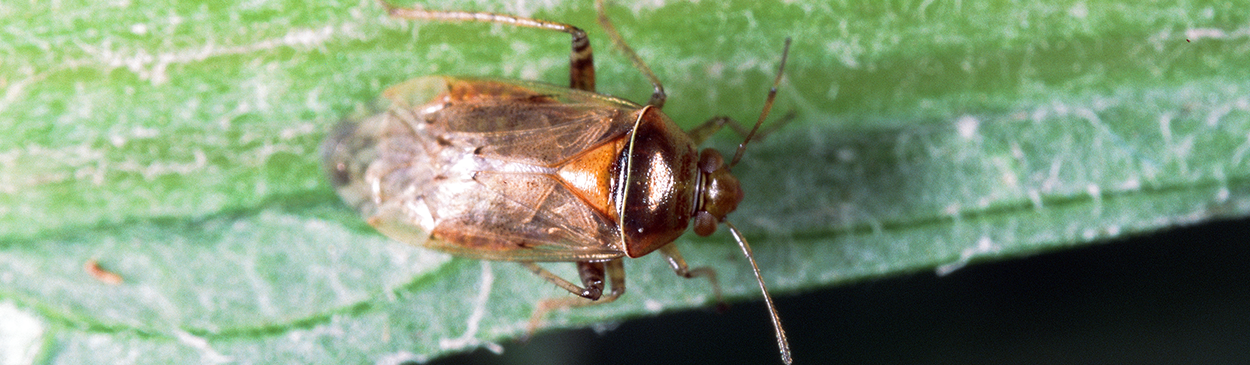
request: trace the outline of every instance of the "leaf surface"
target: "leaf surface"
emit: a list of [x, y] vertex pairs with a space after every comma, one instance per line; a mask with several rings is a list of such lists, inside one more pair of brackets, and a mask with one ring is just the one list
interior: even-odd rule
[[[5, 363], [362, 363], [425, 359], [521, 335], [536, 300], [567, 295], [513, 264], [468, 261], [387, 241], [340, 204], [322, 175], [317, 147], [330, 126], [399, 81], [425, 74], [486, 75], [567, 83], [567, 35], [481, 24], [418, 24], [388, 19], [378, 5], [369, 1], [316, 4], [277, 1], [221, 4], [66, 2], [0, 6], [0, 213], [0, 322], [22, 324], [3, 328]], [[749, 196], [730, 218], [747, 234], [772, 291], [782, 294], [924, 270], [947, 273], [973, 261], [1005, 259], [1214, 219], [1246, 216], [1250, 208], [1250, 108], [1246, 21], [1250, 8], [1217, 2], [1168, 3], [1033, 1], [982, 4], [900, 1], [865, 4], [807, 1], [765, 6], [747, 1], [614, 5], [609, 15], [670, 91], [666, 112], [685, 127], [722, 113], [747, 122], [757, 117], [787, 35], [795, 41], [772, 121], [793, 110], [797, 119], [751, 148], [735, 171]], [[712, 298], [705, 282], [677, 279], [660, 257], [628, 261], [629, 291], [618, 303], [551, 314], [547, 328], [581, 326], [667, 310], [705, 306]], [[447, 2], [425, 7], [507, 12], [576, 24], [591, 32], [601, 92], [646, 101], [651, 86], [608, 43], [588, 2], [534, 4]], [[706, 238], [683, 237], [678, 242], [688, 262], [716, 268], [731, 299], [759, 298], [751, 273], [725, 232]], [[125, 279], [112, 287], [93, 279], [83, 268], [90, 259]], [[739, 137], [723, 132], [710, 145], [731, 152]], [[567, 278], [575, 277], [569, 264], [547, 266]]]

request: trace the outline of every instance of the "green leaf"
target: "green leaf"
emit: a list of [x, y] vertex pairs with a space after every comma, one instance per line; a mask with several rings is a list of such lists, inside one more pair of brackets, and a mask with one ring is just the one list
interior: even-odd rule
[[[322, 176], [317, 146], [331, 125], [373, 99], [389, 85], [424, 74], [487, 75], [565, 83], [568, 36], [543, 31], [477, 24], [418, 24], [390, 19], [370, 0], [317, 5], [277, 1], [221, 4], [57, 2], [0, 4], [0, 240], [0, 332], [6, 363], [169, 363], [234, 361], [244, 363], [352, 363], [421, 360], [522, 335], [535, 301], [568, 295], [513, 264], [458, 259], [385, 240], [340, 203]], [[774, 116], [795, 110], [797, 120], [751, 148], [736, 171], [749, 195], [731, 219], [746, 233], [772, 291], [781, 294], [923, 270], [947, 273], [973, 261], [1005, 259], [1250, 212], [1250, 109], [1246, 23], [1250, 8], [1223, 2], [1164, 3], [1048, 1], [974, 3], [914, 1], [847, 3], [808, 1], [763, 5], [746, 1], [614, 5], [608, 13], [670, 91], [666, 112], [687, 127], [719, 113], [752, 122], [761, 107], [787, 35], [795, 40]], [[546, 328], [575, 327], [708, 304], [712, 298], [705, 282], [678, 279], [659, 256], [628, 261], [629, 292], [614, 304], [552, 313]], [[464, 1], [424, 5], [429, 8], [509, 12], [576, 24], [588, 30], [596, 47], [600, 91], [645, 101], [651, 86], [606, 41], [589, 2], [549, 5]], [[688, 262], [717, 269], [728, 297], [753, 300], [760, 296], [745, 262], [724, 232], [708, 238], [683, 237], [678, 242]], [[83, 271], [90, 259], [125, 278], [121, 285], [105, 285]], [[730, 152], [739, 137], [724, 132], [711, 145]], [[570, 279], [573, 265], [548, 265]]]

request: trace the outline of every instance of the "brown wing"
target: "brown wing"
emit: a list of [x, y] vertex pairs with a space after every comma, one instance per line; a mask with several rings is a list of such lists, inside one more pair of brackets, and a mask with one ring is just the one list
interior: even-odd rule
[[540, 83], [510, 80], [457, 78], [436, 76], [412, 80], [388, 89], [383, 96], [412, 113], [400, 116], [427, 123], [431, 132], [457, 144], [480, 147], [479, 153], [485, 157], [545, 166], [555, 166], [582, 152], [628, 133], [632, 127], [632, 121], [619, 121], [623, 110], [634, 110], [642, 106], [622, 99]]
[[638, 107], [626, 101], [543, 84], [434, 77], [413, 80], [387, 90], [385, 97], [393, 103], [388, 112], [365, 119], [359, 124], [341, 128], [326, 144], [327, 165], [342, 197], [358, 208], [371, 224], [394, 239], [472, 258], [499, 260], [555, 261], [610, 259], [623, 256], [617, 224], [573, 193], [556, 174], [558, 166], [584, 151], [622, 137], [632, 127], [632, 121], [621, 121], [625, 108]]

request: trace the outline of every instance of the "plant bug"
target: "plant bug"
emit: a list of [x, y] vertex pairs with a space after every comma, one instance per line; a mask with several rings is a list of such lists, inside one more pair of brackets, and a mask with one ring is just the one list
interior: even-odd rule
[[[341, 124], [324, 143], [322, 152], [330, 179], [340, 196], [363, 215], [367, 222], [392, 239], [469, 258], [518, 262], [538, 276], [582, 298], [549, 299], [538, 303], [530, 322], [530, 334], [549, 310], [613, 302], [625, 292], [623, 258], [637, 258], [658, 250], [679, 276], [708, 278], [719, 301], [721, 293], [714, 269], [688, 267], [673, 241], [692, 225], [696, 234], [707, 237], [723, 222], [749, 261], [768, 307], [783, 361], [792, 362], [786, 336], [747, 242], [725, 216], [736, 209], [744, 194], [729, 168], [737, 163], [773, 105], [791, 41], [787, 38], [778, 70], [760, 116], [729, 163], [713, 149], [696, 150], [697, 144], [727, 124], [736, 127], [738, 122], [718, 116], [684, 133], [660, 110], [667, 98], [659, 79], [623, 40], [606, 15], [603, 0], [596, 0], [598, 20], [611, 39], [652, 84], [655, 90], [646, 106], [596, 92], [592, 52], [585, 32], [571, 25], [502, 14], [401, 8], [382, 3], [392, 17], [411, 20], [487, 22], [559, 31], [572, 35], [569, 88], [528, 81], [438, 76], [417, 78], [391, 87], [383, 93], [384, 112]], [[551, 273], [534, 262], [576, 262], [581, 286]]]
[[107, 270], [102, 267], [96, 259], [90, 259], [85, 262], [83, 267], [84, 271], [100, 282], [111, 285], [121, 285], [125, 280], [118, 274]]

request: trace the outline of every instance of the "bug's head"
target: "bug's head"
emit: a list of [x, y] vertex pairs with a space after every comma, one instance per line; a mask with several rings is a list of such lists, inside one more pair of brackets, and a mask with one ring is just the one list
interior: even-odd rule
[[737, 178], [731, 174], [722, 155], [717, 151], [711, 148], [702, 150], [698, 164], [699, 172], [701, 177], [698, 192], [696, 211], [694, 215], [694, 232], [701, 236], [707, 236], [715, 232], [719, 223], [723, 221], [727, 215], [735, 210], [744, 197], [743, 191]]
[[791, 39], [787, 37], [776, 76], [757, 122], [740, 144], [731, 162], [726, 164], [724, 158], [718, 151], [711, 149], [702, 149], [698, 166], [701, 178], [698, 188], [696, 206], [694, 217], [694, 232], [701, 236], [708, 236], [715, 232], [718, 224], [725, 221], [725, 217], [736, 208], [743, 198], [743, 191], [740, 186], [739, 180], [730, 173], [730, 168], [741, 160], [747, 144], [754, 137], [773, 106], [788, 55]]

